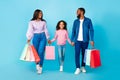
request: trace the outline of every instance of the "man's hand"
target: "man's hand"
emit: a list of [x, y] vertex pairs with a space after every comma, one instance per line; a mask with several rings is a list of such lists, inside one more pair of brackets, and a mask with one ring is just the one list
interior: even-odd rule
[[90, 43], [93, 48], [94, 46], [94, 41], [91, 41]]
[[71, 45], [74, 46], [74, 42], [71, 42]]

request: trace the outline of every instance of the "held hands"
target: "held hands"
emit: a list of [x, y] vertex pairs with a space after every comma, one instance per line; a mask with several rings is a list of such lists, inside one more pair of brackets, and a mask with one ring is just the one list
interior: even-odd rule
[[52, 43], [51, 40], [48, 40], [48, 44], [51, 44]]
[[71, 45], [74, 46], [76, 44], [73, 42], [71, 42]]

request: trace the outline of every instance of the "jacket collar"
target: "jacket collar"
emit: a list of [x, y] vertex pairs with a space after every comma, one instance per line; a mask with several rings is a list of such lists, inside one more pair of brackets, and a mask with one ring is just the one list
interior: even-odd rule
[[[86, 17], [84, 17], [84, 22], [86, 19]], [[77, 18], [77, 21], [79, 21], [81, 20]]]

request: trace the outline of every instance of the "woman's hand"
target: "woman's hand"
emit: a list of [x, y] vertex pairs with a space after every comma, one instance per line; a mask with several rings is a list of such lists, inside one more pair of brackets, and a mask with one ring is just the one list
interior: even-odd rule
[[48, 44], [51, 44], [52, 43], [51, 40], [48, 40]]
[[27, 43], [30, 44], [30, 40], [27, 40]]

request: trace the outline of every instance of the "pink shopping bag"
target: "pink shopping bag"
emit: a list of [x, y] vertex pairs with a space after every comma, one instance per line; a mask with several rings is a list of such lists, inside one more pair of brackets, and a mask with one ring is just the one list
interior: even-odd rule
[[48, 60], [55, 60], [55, 47], [53, 46], [46, 46], [45, 53], [45, 59]]

